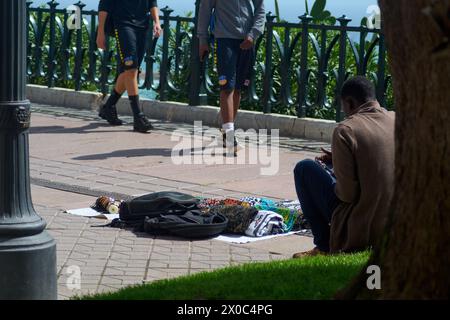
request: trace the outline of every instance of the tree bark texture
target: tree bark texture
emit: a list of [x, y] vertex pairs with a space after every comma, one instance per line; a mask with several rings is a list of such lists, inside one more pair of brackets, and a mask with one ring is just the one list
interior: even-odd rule
[[448, 43], [450, 36], [450, 0], [380, 0], [384, 32], [386, 37], [390, 66], [392, 72], [396, 111], [396, 133], [395, 192], [391, 206], [391, 215], [386, 230], [385, 238], [381, 240], [368, 264], [381, 266], [381, 290], [368, 290], [366, 286], [367, 275], [365, 269], [351, 286], [336, 296], [340, 298], [422, 299], [448, 299], [450, 283], [449, 247], [450, 243], [450, 47]]

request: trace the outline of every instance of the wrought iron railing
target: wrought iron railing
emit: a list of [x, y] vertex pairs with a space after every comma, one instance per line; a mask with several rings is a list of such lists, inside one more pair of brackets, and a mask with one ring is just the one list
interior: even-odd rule
[[[312, 24], [312, 18], [306, 15], [301, 16], [298, 23], [275, 22], [275, 17], [269, 13], [267, 17], [266, 33], [256, 42], [257, 56], [251, 83], [244, 100], [244, 107], [268, 113], [275, 112], [313, 117], [330, 118], [340, 122], [342, 118], [338, 89], [349, 75], [366, 75], [376, 83], [378, 100], [387, 108], [393, 108], [390, 79], [387, 69], [387, 61], [384, 37], [380, 30], [349, 26], [350, 19], [344, 16], [338, 19], [338, 26]], [[84, 10], [85, 4], [79, 2], [75, 4], [81, 9], [82, 17], [81, 29], [69, 30], [66, 22], [70, 15], [66, 10], [58, 7], [58, 3], [53, 0], [38, 8], [31, 7], [33, 2], [28, 0], [29, 33], [28, 46], [28, 78], [30, 83], [39, 83], [49, 87], [62, 86], [80, 90], [98, 90], [104, 94], [108, 93], [115, 78], [116, 59], [113, 40], [108, 41], [106, 50], [99, 50], [96, 46], [97, 12]], [[195, 27], [199, 0], [196, 0], [196, 10], [193, 17], [172, 16], [173, 11], [166, 7], [161, 10], [161, 19], [164, 32], [160, 39], [148, 39], [148, 47], [144, 62], [143, 73], [140, 78], [140, 88], [154, 94], [154, 97], [162, 101], [173, 100], [185, 101], [192, 105], [214, 104], [217, 100], [217, 81], [214, 71], [214, 54], [203, 66], [198, 59], [198, 43]]]

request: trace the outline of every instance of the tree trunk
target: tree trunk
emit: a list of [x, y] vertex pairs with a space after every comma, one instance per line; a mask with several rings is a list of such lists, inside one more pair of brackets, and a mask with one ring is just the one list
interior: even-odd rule
[[[432, 0], [380, 0], [382, 16], [392, 71], [396, 110], [396, 131], [395, 192], [391, 208], [391, 216], [387, 226], [385, 238], [375, 250], [368, 265], [379, 265], [381, 269], [381, 290], [368, 290], [366, 284], [368, 276], [365, 269], [349, 288], [340, 293], [336, 298], [427, 299], [441, 299], [449, 297], [450, 279], [449, 265], [450, 250], [450, 67], [450, 46], [446, 44], [450, 35], [450, 0], [439, 0], [435, 6], [431, 7]], [[423, 12], [425, 8], [432, 8], [433, 14]], [[435, 21], [441, 21], [440, 27]]]

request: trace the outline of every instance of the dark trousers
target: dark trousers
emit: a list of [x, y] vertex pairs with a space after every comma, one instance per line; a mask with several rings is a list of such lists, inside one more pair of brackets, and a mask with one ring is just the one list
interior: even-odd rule
[[329, 252], [330, 226], [332, 215], [340, 201], [335, 194], [334, 188], [336, 183], [334, 178], [323, 168], [316, 162], [312, 160], [305, 160], [298, 163], [294, 171], [295, 184], [298, 197], [304, 214], [311, 227], [314, 238], [314, 244], [322, 251]]

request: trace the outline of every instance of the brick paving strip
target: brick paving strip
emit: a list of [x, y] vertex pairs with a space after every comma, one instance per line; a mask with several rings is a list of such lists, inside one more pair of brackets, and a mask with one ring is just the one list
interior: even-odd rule
[[[48, 230], [57, 241], [59, 299], [65, 299], [77, 295], [115, 290], [128, 285], [192, 274], [250, 262], [285, 259], [290, 256], [257, 247], [231, 244], [214, 240], [188, 241], [166, 237], [156, 238], [150, 235], [112, 228], [95, 228], [91, 226], [102, 224], [101, 220], [72, 216], [64, 212], [64, 206], [51, 206], [40, 203], [34, 207], [48, 223]], [[151, 192], [174, 190], [204, 197], [219, 197], [264, 196], [263, 193], [245, 193], [215, 186], [158, 177], [146, 174], [140, 174], [89, 164], [82, 164], [59, 160], [52, 160], [41, 157], [30, 156], [30, 172], [32, 185], [96, 197], [102, 195], [109, 195], [119, 199], [123, 199]], [[33, 113], [90, 121], [97, 120], [95, 112], [33, 105]], [[280, 148], [296, 151], [301, 150], [316, 151], [321, 147], [329, 147], [327, 144], [296, 139], [280, 138]], [[159, 122], [156, 131], [162, 134], [170, 134], [181, 128], [188, 135], [192, 130], [192, 126]], [[80, 289], [76, 288], [75, 276], [78, 267], [81, 272], [81, 282]], [[131, 122], [131, 118], [124, 117], [125, 121]], [[270, 197], [277, 200], [282, 197]]]

